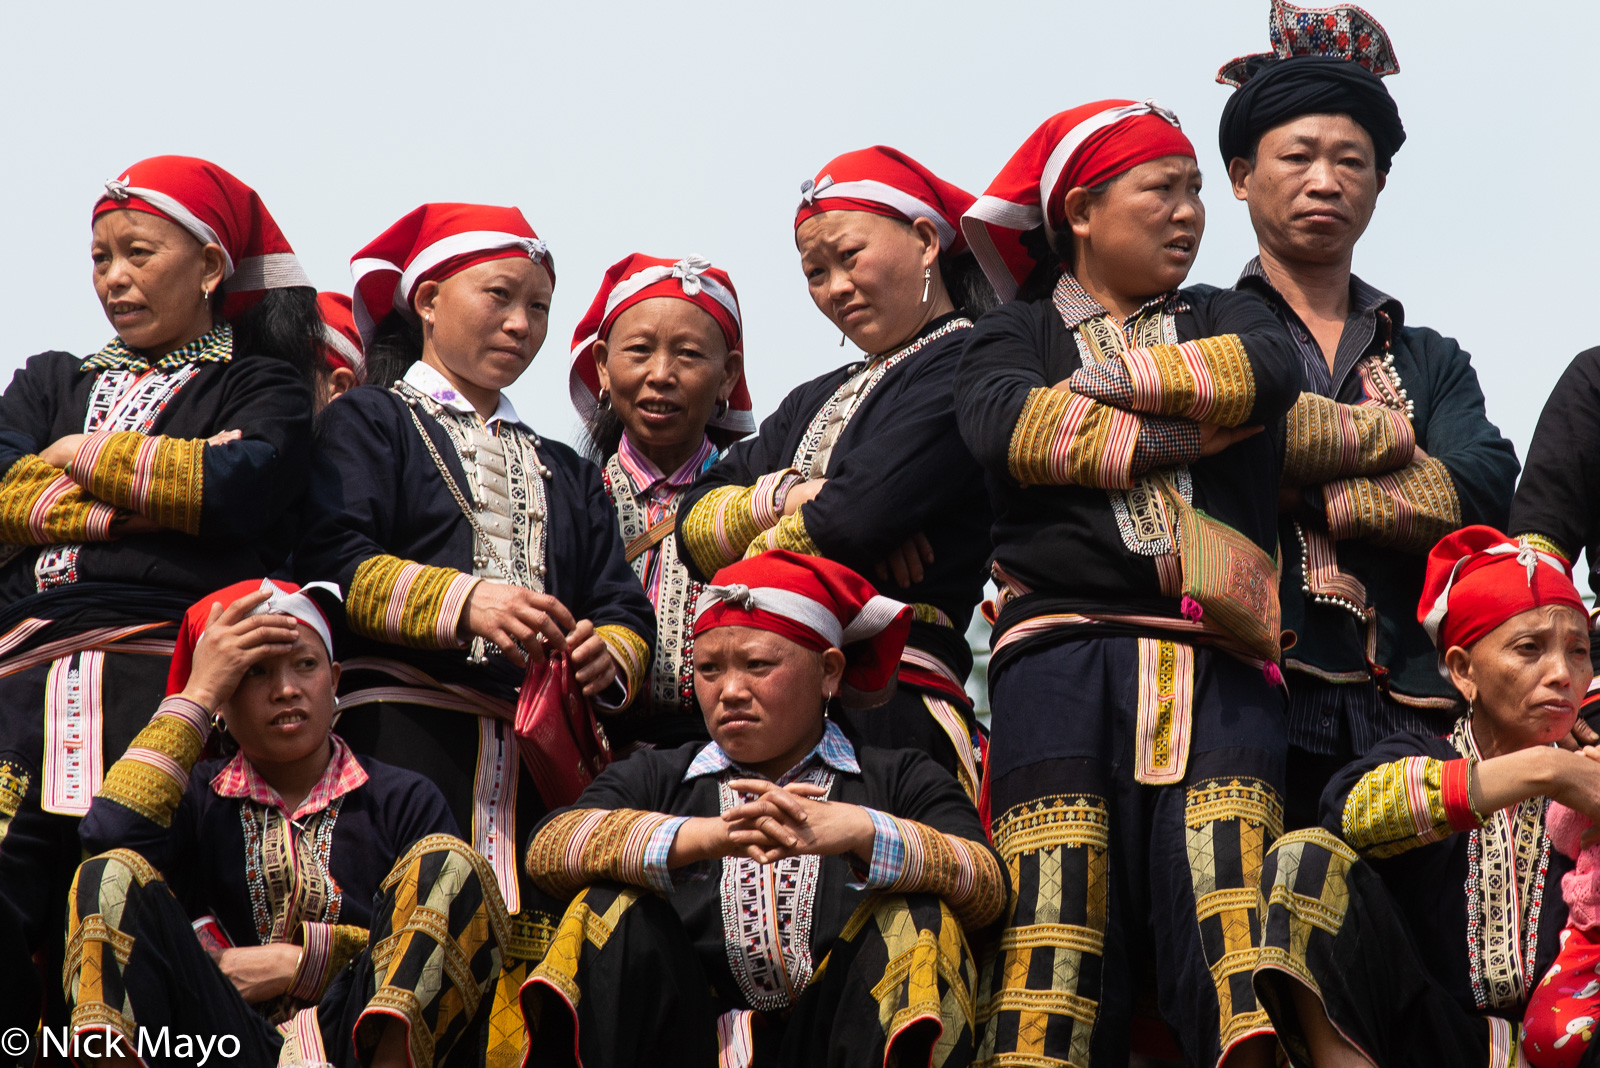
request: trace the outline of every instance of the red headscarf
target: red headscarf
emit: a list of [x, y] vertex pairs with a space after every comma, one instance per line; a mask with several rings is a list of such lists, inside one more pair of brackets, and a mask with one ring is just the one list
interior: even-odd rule
[[1454, 646], [1469, 647], [1513, 616], [1537, 607], [1554, 604], [1567, 605], [1586, 615], [1587, 608], [1572, 581], [1566, 563], [1556, 556], [1537, 551], [1522, 541], [1512, 540], [1490, 526], [1474, 525], [1457, 530], [1440, 540], [1431, 550], [1427, 562], [1423, 592], [1418, 605], [1418, 618], [1441, 653]]
[[157, 156], [132, 165], [120, 178], [107, 180], [93, 210], [94, 219], [106, 212], [124, 209], [140, 211], [159, 216], [179, 225], [203, 244], [217, 244], [224, 252], [223, 315], [232, 318], [254, 305], [266, 289], [312, 286], [292, 249], [256, 192], [219, 166], [201, 159], [181, 156]]
[[831, 560], [774, 549], [721, 569], [697, 601], [694, 631], [696, 635], [717, 627], [742, 626], [771, 631], [815, 651], [839, 647], [848, 657], [844, 675], [845, 702], [856, 707], [874, 707], [892, 695], [899, 663], [913, 616], [910, 606], [878, 594], [871, 584], [852, 570]]
[[317, 589], [328, 591], [336, 598], [340, 595], [338, 587], [330, 583], [314, 582], [301, 587], [292, 583], [260, 578], [235, 583], [199, 600], [186, 611], [182, 620], [169, 670], [167, 692], [168, 696], [182, 692], [187, 684], [192, 668], [194, 651], [208, 624], [212, 604], [221, 603], [225, 609], [239, 599], [264, 589], [272, 591], [269, 599], [256, 607], [249, 615], [272, 614], [290, 615], [317, 634], [332, 658], [332, 642], [328, 617], [306, 591]]
[[526, 257], [544, 267], [554, 285], [555, 275], [549, 250], [517, 208], [455, 203], [424, 204], [403, 217], [356, 254], [350, 262], [355, 285], [353, 304], [354, 318], [364, 342], [370, 343], [375, 328], [394, 310], [411, 316], [411, 298], [423, 280], [441, 281], [472, 266], [495, 259]]
[[[707, 312], [719, 326], [729, 350], [742, 350], [742, 324], [737, 295], [729, 274], [696, 255], [677, 260], [633, 253], [608, 269], [596, 297], [574, 333], [568, 391], [574, 405], [585, 422], [592, 422], [598, 413], [599, 379], [593, 356], [594, 343], [606, 337], [618, 317], [628, 308], [647, 299], [667, 297], [685, 300]], [[729, 398], [727, 411], [708, 420], [710, 426], [746, 434], [755, 431], [750, 395], [743, 375]]]
[[366, 368], [361, 336], [355, 325], [350, 297], [336, 292], [324, 291], [317, 294], [317, 308], [323, 323], [322, 334], [322, 355], [329, 369], [344, 368], [351, 370], [356, 376], [358, 383], [366, 381]]
[[943, 180], [910, 157], [888, 146], [875, 146], [839, 155], [801, 185], [802, 199], [795, 216], [795, 228], [812, 216], [835, 210], [862, 211], [911, 222], [918, 218], [927, 218], [937, 227], [943, 253], [956, 254], [966, 251], [967, 244], [959, 230], [960, 217], [973, 205], [975, 197], [956, 186]]
[[1151, 160], [1175, 155], [1196, 158], [1193, 146], [1182, 132], [1176, 116], [1153, 101], [1103, 100], [1053, 115], [1026, 140], [961, 221], [962, 230], [1001, 301], [1011, 301], [1037, 262], [1021, 240], [1023, 234], [1042, 226], [1059, 227], [1064, 218], [1063, 202], [1066, 192], [1075, 187], [1092, 187]]

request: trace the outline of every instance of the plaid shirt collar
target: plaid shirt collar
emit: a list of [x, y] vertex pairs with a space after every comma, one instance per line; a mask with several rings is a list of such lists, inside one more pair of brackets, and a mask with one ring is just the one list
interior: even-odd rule
[[295, 812], [289, 814], [281, 797], [240, 752], [211, 780], [211, 788], [219, 797], [248, 800], [284, 812], [290, 821], [296, 821], [324, 810], [335, 801], [365, 784], [369, 777], [345, 742], [335, 734], [330, 734], [331, 756], [322, 776]]
[[[1085, 290], [1072, 274], [1064, 272], [1053, 291], [1052, 300], [1066, 327], [1070, 330], [1076, 328], [1089, 319], [1106, 315], [1116, 318]], [[1152, 309], [1173, 305], [1165, 310], [1177, 312], [1178, 292], [1173, 290], [1156, 295], [1144, 302], [1125, 322], [1133, 322]]]
[[128, 369], [142, 372], [154, 368], [169, 372], [189, 363], [228, 363], [233, 357], [233, 330], [231, 324], [224, 321], [192, 342], [157, 359], [153, 363], [144, 356], [127, 346], [119, 336], [115, 337], [98, 352], [84, 360], [81, 365], [82, 370]]
[[671, 475], [664, 475], [651, 460], [635, 447], [628, 436], [624, 434], [619, 444], [617, 456], [620, 466], [633, 485], [636, 496], [656, 496], [668, 498], [687, 488], [717, 458], [717, 451], [709, 437], [703, 438], [700, 447], [691, 458]]
[[[853, 745], [833, 721], [826, 719], [823, 737], [805, 757], [776, 781], [779, 786], [794, 780], [814, 763], [819, 762], [841, 773], [860, 774], [861, 770]], [[683, 777], [684, 782], [707, 775], [719, 774], [731, 767], [752, 778], [766, 777], [737, 765], [714, 741], [707, 744], [693, 760]]]

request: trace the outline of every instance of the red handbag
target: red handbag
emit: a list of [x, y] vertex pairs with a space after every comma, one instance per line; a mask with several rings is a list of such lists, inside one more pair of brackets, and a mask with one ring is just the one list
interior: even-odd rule
[[551, 653], [542, 664], [530, 660], [517, 703], [514, 727], [524, 765], [528, 768], [547, 809], [570, 805], [613, 759], [609, 742], [576, 678], [566, 653]]

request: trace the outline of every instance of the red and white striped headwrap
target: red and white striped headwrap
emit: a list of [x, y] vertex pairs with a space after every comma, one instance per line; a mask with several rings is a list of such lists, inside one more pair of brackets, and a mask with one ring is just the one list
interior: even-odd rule
[[[702, 309], [718, 324], [730, 351], [743, 349], [742, 323], [736, 290], [728, 274], [695, 254], [676, 260], [634, 253], [609, 268], [592, 304], [574, 332], [568, 390], [575, 408], [587, 423], [598, 415], [599, 378], [592, 352], [597, 341], [606, 337], [618, 317], [629, 308], [645, 300], [662, 297], [684, 300]], [[748, 434], [755, 430], [751, 400], [745, 379], [742, 375], [729, 398], [727, 411], [708, 420], [708, 426]]]
[[177, 224], [203, 244], [217, 244], [224, 254], [223, 315], [232, 318], [255, 304], [266, 289], [312, 286], [290, 245], [256, 192], [220, 166], [198, 158], [169, 155], [149, 158], [130, 166], [119, 178], [107, 180], [93, 210], [93, 218], [114, 210], [134, 210], [156, 215]]
[[351, 258], [351, 269], [354, 282], [353, 309], [355, 321], [365, 343], [370, 343], [375, 329], [392, 311], [412, 316], [411, 300], [422, 281], [441, 281], [469, 267], [495, 259], [525, 257], [544, 267], [554, 285], [555, 275], [550, 251], [517, 208], [457, 203], [424, 203], [391, 226]]

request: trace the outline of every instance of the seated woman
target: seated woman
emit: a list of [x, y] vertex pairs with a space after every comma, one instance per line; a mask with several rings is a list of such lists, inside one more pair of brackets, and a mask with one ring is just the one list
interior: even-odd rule
[[909, 607], [878, 595], [861, 576], [824, 559], [774, 550], [721, 570], [699, 599], [695, 623], [696, 689], [713, 742], [639, 753], [605, 771], [571, 808], [548, 815], [530, 842], [526, 864], [536, 881], [551, 894], [575, 897], [549, 953], [522, 989], [531, 1063], [599, 1068], [639, 1064], [694, 1065], [717, 1064], [965, 1065], [973, 1054], [976, 968], [964, 932], [977, 932], [1000, 917], [1009, 886], [969, 800], [952, 777], [919, 751], [855, 748], [827, 716], [842, 686], [879, 690], [891, 684], [912, 617]]
[[[287, 1042], [285, 1063], [428, 1065], [441, 1061], [470, 1026], [498, 969], [510, 926], [488, 866], [461, 841], [442, 794], [420, 776], [353, 754], [331, 730], [340, 665], [331, 661], [328, 620], [306, 591], [261, 579], [230, 586], [195, 604], [185, 616], [165, 702], [107, 777], [79, 831], [87, 854], [68, 897], [69, 946], [65, 980], [74, 1031], [99, 1030], [148, 1064], [193, 1063], [175, 1047], [159, 1046], [164, 1028], [172, 1035], [231, 1036], [237, 1047], [219, 1051], [249, 1064], [276, 1063]], [[238, 744], [233, 758], [197, 761], [213, 727]]]
[[[525, 424], [503, 391], [526, 371], [545, 340], [555, 277], [548, 250], [518, 209], [467, 204], [427, 204], [398, 221], [355, 256], [355, 315], [374, 365], [403, 351], [411, 360], [398, 383], [355, 387], [322, 412], [308, 498], [306, 531], [293, 559], [297, 578], [335, 580], [347, 593], [346, 620], [351, 636], [341, 687], [341, 734], [355, 750], [422, 774], [439, 786], [472, 846], [490, 861], [515, 927], [506, 965], [513, 973], [541, 957], [559, 913], [537, 908], [517, 862], [518, 845], [554, 802], [542, 799], [522, 762], [512, 728], [514, 704], [528, 658], [542, 660], [546, 648], [567, 654], [577, 682], [603, 713], [623, 712], [645, 688], [655, 632], [652, 607], [626, 560], [616, 517], [595, 465]], [[520, 977], [497, 986], [496, 1033], [521, 1041], [515, 996]]]
[[[20, 918], [22, 938], [0, 938], [0, 1027], [32, 1027], [40, 1001], [37, 993], [12, 995], [9, 982], [33, 971], [30, 958], [41, 949], [44, 975], [60, 971], [62, 901], [79, 861], [77, 826], [111, 767], [162, 697], [177, 622], [196, 597], [233, 582], [275, 571], [292, 548], [310, 448], [313, 377], [320, 333], [314, 290], [258, 193], [215, 164], [190, 157], [162, 156], [140, 161], [107, 183], [92, 208], [92, 282], [114, 338], [87, 357], [56, 351], [31, 356], [0, 395], [0, 893]], [[65, 1010], [52, 998], [50, 1017]]]
[[1508, 1066], [1519, 1064], [1518, 1033], [1526, 1002], [1551, 967], [1568, 911], [1557, 888], [1573, 861], [1550, 847], [1545, 825], [1548, 797], [1595, 819], [1600, 812], [1600, 753], [1569, 752], [1551, 744], [1568, 735], [1591, 676], [1585, 607], [1560, 558], [1476, 525], [1446, 536], [1431, 550], [1419, 614], [1468, 708], [1447, 739], [1397, 733], [1335, 777], [1321, 799], [1323, 827], [1284, 835], [1267, 855], [1262, 877], [1263, 943], [1253, 984], [1295, 1066]]
[[616, 510], [628, 561], [655, 607], [658, 638], [649, 687], [612, 732], [613, 745], [637, 740], [665, 746], [706, 738], [693, 689], [693, 609], [702, 587], [679, 560], [675, 531], [678, 505], [685, 491], [720, 455], [718, 450], [754, 430], [749, 394], [743, 377], [742, 326], [736, 290], [727, 274], [695, 255], [678, 261], [634, 254], [612, 266], [574, 337], [569, 391], [589, 433], [592, 457], [600, 464], [606, 492]]
[[981, 764], [978, 728], [964, 686], [972, 661], [965, 631], [981, 595], [991, 519], [983, 473], [960, 439], [954, 412], [955, 368], [973, 320], [993, 299], [958, 230], [958, 219], [974, 199], [895, 149], [877, 146], [841, 155], [804, 183], [795, 218], [795, 240], [812, 301], [866, 356], [793, 389], [754, 437], [733, 446], [683, 497], [677, 534], [680, 557], [698, 581], [748, 554], [777, 547], [827, 558], [875, 579], [877, 589], [912, 602], [914, 617], [896, 692], [884, 705], [859, 714], [854, 707], [877, 699], [853, 694], [836, 713], [847, 734], [864, 745], [920, 748], [953, 773], [976, 799]]

